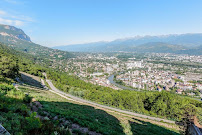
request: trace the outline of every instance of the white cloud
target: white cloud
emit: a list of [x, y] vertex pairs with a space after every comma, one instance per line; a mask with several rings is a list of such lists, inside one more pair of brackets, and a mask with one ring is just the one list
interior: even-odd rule
[[3, 0], [6, 2], [13, 4], [17, 4], [17, 1], [15, 0]]
[[5, 11], [1, 10], [0, 11], [0, 15], [5, 15], [7, 13]]
[[11, 18], [16, 19], [22, 20], [30, 22], [33, 22], [36, 21], [32, 18], [31, 17], [22, 15], [17, 15], [19, 16], [11, 16]]
[[14, 21], [14, 22], [16, 26], [20, 26], [24, 25], [24, 22], [17, 20]]
[[12, 21], [10, 20], [5, 19], [1, 18], [0, 19], [0, 23], [3, 24], [7, 24], [11, 25], [12, 23]]
[[20, 26], [24, 25], [24, 22], [19, 20], [15, 20], [5, 19], [0, 17], [0, 24], [5, 24], [9, 25]]
[[31, 17], [23, 15], [16, 13], [9, 13], [5, 11], [1, 10], [0, 11], [0, 23], [3, 24], [18, 26], [22, 26], [27, 23], [34, 22], [34, 18], [33, 20]]

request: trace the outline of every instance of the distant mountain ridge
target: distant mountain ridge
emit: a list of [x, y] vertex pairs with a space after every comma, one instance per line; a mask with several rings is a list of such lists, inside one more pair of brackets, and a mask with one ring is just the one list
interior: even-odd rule
[[[137, 52], [158, 52], [179, 53], [187, 53], [191, 54], [190, 50], [195, 50], [195, 52], [197, 48], [202, 45], [202, 33], [197, 33], [193, 34], [186, 34], [172, 35], [152, 36], [145, 36], [141, 37], [139, 36], [131, 38], [122, 39], [118, 39], [110, 42], [97, 42], [84, 44], [80, 44], [63, 46], [58, 46], [52, 48], [63, 50], [65, 51], [84, 52], [112, 52], [116, 51]], [[202, 50], [197, 50], [197, 55], [202, 55]], [[192, 52], [193, 55], [195, 53], [193, 52]]]
[[37, 56], [47, 58], [51, 58], [52, 60], [56, 59], [60, 59], [72, 57], [72, 54], [68, 52], [59, 50], [46, 47], [33, 43], [28, 35], [25, 34], [23, 30], [20, 29], [13, 26], [0, 24], [0, 42], [3, 43], [8, 46], [16, 50], [21, 51]]

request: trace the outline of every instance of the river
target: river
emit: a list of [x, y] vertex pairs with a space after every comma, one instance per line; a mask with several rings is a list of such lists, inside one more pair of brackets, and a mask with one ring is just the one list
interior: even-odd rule
[[115, 82], [114, 81], [114, 75], [110, 75], [112, 76], [109, 76], [108, 81], [109, 79], [110, 83], [122, 89], [127, 90], [132, 90], [139, 91], [139, 90], [128, 87], [118, 84]]

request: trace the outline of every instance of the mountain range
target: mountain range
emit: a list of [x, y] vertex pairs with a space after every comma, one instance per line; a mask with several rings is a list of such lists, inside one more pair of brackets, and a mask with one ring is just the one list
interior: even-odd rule
[[202, 55], [202, 33], [197, 33], [193, 34], [182, 34], [154, 36], [142, 36], [144, 37], [138, 36], [132, 38], [120, 39], [108, 42], [103, 42], [105, 41], [91, 43], [81, 44], [68, 45], [64, 46], [57, 46], [52, 48], [57, 49], [59, 49], [64, 51], [83, 52], [115, 52], [119, 51], [130, 52], [138, 52], [145, 53], [149, 52], [164, 53], [174, 53], [191, 54]]
[[170, 53], [185, 54], [198, 55], [202, 55], [202, 33], [186, 34], [182, 34], [154, 36], [138, 36], [130, 38], [120, 39], [108, 42], [104, 41], [90, 43], [82, 44], [78, 44], [62, 46], [58, 46], [51, 48], [46, 47], [33, 43], [28, 35], [26, 35], [24, 31], [20, 29], [13, 26], [5, 25], [0, 24], [0, 42], [16, 50], [21, 51], [37, 56], [52, 59], [61, 59], [73, 57], [72, 53], [68, 52], [122, 52], [120, 51], [126, 52], [149, 53]]

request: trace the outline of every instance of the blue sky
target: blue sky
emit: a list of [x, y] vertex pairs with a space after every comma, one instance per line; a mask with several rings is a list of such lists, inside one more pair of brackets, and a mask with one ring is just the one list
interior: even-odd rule
[[13, 25], [23, 29], [31, 38], [36, 43], [46, 46], [50, 46], [65, 45], [77, 43], [85, 43], [99, 41], [108, 41], [120, 38], [133, 37], [139, 35], [159, 35], [170, 34], [193, 33], [202, 33], [202, 0], [0, 0], [0, 23]]

